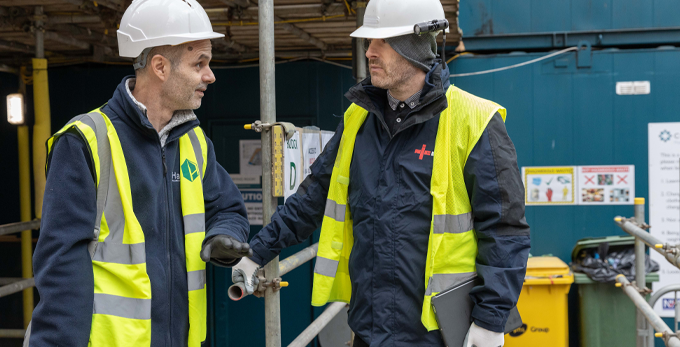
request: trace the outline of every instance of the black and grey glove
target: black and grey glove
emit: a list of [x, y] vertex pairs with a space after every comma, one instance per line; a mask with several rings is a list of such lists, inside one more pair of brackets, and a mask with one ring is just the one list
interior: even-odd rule
[[242, 257], [252, 256], [252, 251], [248, 243], [243, 243], [228, 235], [217, 235], [205, 241], [200, 254], [201, 258], [204, 262], [211, 262], [214, 264], [221, 266], [232, 266], [238, 263]]

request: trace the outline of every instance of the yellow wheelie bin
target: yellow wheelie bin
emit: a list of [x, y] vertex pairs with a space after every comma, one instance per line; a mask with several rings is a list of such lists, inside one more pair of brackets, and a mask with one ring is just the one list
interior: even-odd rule
[[505, 334], [505, 347], [568, 347], [569, 343], [568, 328], [568, 302], [567, 295], [574, 280], [573, 276], [568, 265], [556, 257], [549, 257], [533, 257], [528, 259], [527, 273], [517, 306], [523, 322], [523, 326], [506, 335]]

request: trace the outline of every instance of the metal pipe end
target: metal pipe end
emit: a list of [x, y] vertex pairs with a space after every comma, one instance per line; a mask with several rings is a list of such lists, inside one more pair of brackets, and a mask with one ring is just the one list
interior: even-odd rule
[[228, 295], [231, 300], [236, 301], [240, 300], [241, 299], [246, 296], [246, 292], [245, 287], [243, 283], [237, 283], [229, 287], [228, 291]]
[[618, 223], [622, 222], [623, 218], [619, 216], [615, 217], [614, 220], [616, 222], [620, 222]]
[[634, 199], [634, 205], [645, 205], [645, 198], [639, 198], [639, 197]]

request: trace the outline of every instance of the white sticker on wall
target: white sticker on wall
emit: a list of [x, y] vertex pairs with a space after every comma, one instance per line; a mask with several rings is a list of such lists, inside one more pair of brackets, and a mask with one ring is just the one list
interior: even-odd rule
[[616, 82], [616, 95], [646, 95], [651, 93], [651, 86], [650, 81], [627, 81], [623, 82]]

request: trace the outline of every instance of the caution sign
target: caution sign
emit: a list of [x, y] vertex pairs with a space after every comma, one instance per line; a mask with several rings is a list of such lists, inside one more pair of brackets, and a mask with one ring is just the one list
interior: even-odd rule
[[575, 196], [575, 179], [576, 167], [522, 167], [522, 173], [525, 189], [525, 205], [573, 205], [577, 204]]

